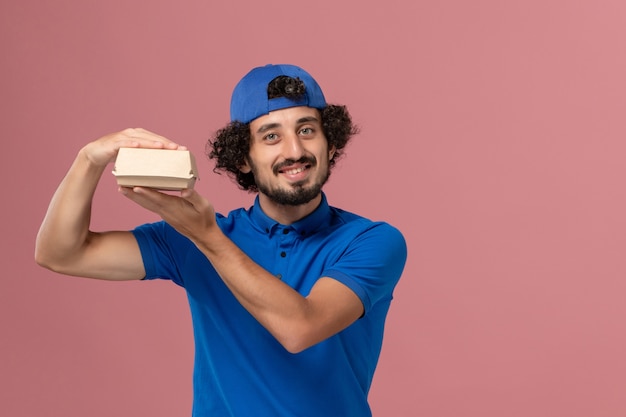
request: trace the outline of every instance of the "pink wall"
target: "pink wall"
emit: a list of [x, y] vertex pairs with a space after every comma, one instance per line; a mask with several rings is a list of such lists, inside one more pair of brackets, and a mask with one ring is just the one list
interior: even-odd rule
[[[14, 417], [189, 416], [192, 356], [191, 331], [184, 292], [169, 283], [108, 283], [58, 276], [35, 266], [32, 257], [35, 234], [52, 193], [80, 146], [100, 135], [128, 127], [144, 127], [187, 144], [198, 157], [203, 174], [198, 187], [223, 213], [252, 199], [215, 174], [202, 155], [205, 139], [227, 121], [228, 98], [235, 81], [252, 66], [289, 61], [308, 68], [326, 89], [329, 101], [347, 104], [362, 130], [328, 184], [330, 203], [396, 224], [407, 235], [410, 257], [389, 317], [387, 338], [370, 398], [376, 416], [584, 417], [626, 415], [626, 188], [626, 3], [621, 0], [516, 1], [462, 0], [363, 2], [318, 1], [310, 3], [272, 1], [131, 1], [27, 0], [0, 3], [0, 131], [3, 145], [2, 264], [4, 270], [0, 290], [0, 415]], [[117, 194], [112, 175], [106, 175], [96, 198], [94, 228], [128, 228], [154, 218]]]

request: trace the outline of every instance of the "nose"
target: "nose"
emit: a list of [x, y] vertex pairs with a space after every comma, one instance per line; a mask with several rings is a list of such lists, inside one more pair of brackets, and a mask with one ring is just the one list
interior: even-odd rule
[[305, 153], [305, 149], [301, 138], [297, 134], [293, 133], [294, 134], [288, 135], [283, 142], [284, 145], [283, 150], [283, 157], [286, 159], [299, 160]]

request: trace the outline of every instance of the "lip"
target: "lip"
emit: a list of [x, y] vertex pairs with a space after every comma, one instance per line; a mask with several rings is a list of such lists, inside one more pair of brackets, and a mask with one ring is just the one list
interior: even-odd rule
[[278, 174], [294, 182], [303, 180], [307, 177], [310, 171], [311, 165], [309, 164], [294, 164], [282, 167], [278, 170]]

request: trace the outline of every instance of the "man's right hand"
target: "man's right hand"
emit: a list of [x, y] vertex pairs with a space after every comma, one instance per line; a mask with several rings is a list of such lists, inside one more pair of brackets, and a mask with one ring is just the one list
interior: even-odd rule
[[81, 150], [81, 154], [88, 159], [91, 164], [103, 167], [115, 160], [119, 149], [123, 147], [163, 149], [179, 150], [184, 150], [187, 148], [164, 137], [144, 129], [138, 128], [129, 128], [122, 131], [110, 134], [88, 144]]

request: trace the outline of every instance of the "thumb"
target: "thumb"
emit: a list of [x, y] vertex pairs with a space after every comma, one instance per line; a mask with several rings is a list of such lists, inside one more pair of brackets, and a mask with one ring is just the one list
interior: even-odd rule
[[206, 206], [208, 202], [198, 193], [193, 189], [185, 189], [181, 191], [180, 196], [197, 209], [195, 210], [200, 210]]

